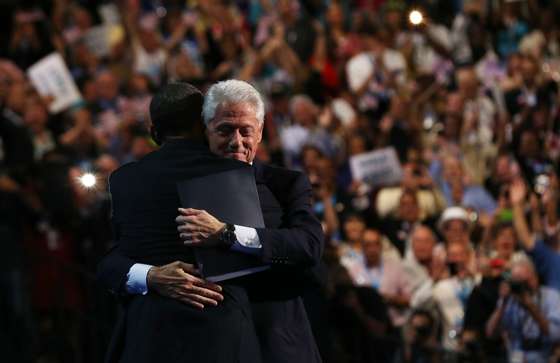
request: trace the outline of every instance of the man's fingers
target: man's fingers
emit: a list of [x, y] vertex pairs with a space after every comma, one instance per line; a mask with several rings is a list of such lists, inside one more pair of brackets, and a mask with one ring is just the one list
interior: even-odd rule
[[217, 306], [219, 302], [215, 300], [210, 298], [192, 293], [181, 293], [182, 298], [188, 299], [195, 303], [198, 303], [203, 305], [204, 306]]
[[193, 281], [195, 285], [196, 286], [215, 291], [220, 292], [222, 291], [222, 287], [221, 286], [216, 284], [209, 281], [204, 280], [200, 278], [196, 278], [196, 281]]
[[187, 234], [181, 234], [180, 237], [183, 242], [184, 245], [195, 245], [201, 243], [203, 240], [200, 238], [193, 235]]
[[177, 224], [182, 224], [186, 223], [186, 218], [188, 218], [182, 215], [178, 215], [180, 216], [177, 216], [175, 220]]
[[223, 301], [224, 298], [222, 294], [216, 292], [208, 289], [197, 286], [193, 286], [191, 290], [194, 294], [198, 295], [214, 300], [218, 302]]
[[189, 298], [180, 296], [181, 297], [177, 297], [178, 300], [184, 303], [192, 306], [196, 308], [201, 310], [204, 309], [204, 305]]
[[181, 261], [178, 261], [178, 267], [187, 273], [194, 274], [198, 275], [199, 273], [198, 269], [193, 264], [189, 264]]
[[183, 225], [179, 225], [177, 228], [178, 231], [184, 233], [184, 232], [188, 233], [192, 233], [198, 231], [198, 227], [194, 226], [190, 224], [181, 224]]
[[201, 210], [200, 210], [192, 208], [179, 208], [178, 211], [183, 215], [187, 216], [192, 215], [196, 215], [201, 213], [205, 211]]

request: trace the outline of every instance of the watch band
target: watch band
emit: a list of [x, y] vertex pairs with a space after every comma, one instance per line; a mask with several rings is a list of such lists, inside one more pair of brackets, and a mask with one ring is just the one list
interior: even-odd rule
[[220, 238], [225, 247], [230, 248], [231, 248], [236, 241], [237, 239], [235, 233], [235, 227], [232, 223], [227, 223], [221, 233]]

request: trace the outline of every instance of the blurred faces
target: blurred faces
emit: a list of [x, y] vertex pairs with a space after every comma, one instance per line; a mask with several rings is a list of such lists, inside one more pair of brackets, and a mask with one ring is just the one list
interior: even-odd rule
[[456, 242], [449, 244], [447, 250], [447, 263], [452, 266], [455, 266], [456, 269], [456, 273], [461, 273], [466, 271], [467, 266], [469, 259], [469, 252], [467, 244]]
[[406, 115], [408, 108], [409, 110], [408, 105], [406, 101], [403, 97], [396, 95], [394, 95], [391, 100], [390, 106], [389, 113], [393, 119], [405, 121], [406, 119]]
[[479, 84], [477, 76], [473, 68], [465, 68], [457, 71], [457, 80], [458, 84], [459, 92], [463, 98], [467, 100], [472, 99], [476, 97], [478, 93], [478, 88]]
[[301, 158], [304, 169], [308, 173], [317, 171], [318, 166], [318, 161], [322, 158], [322, 154], [319, 149], [313, 146], [304, 146], [301, 153]]
[[415, 228], [413, 232], [411, 237], [412, 249], [415, 257], [418, 261], [422, 263], [429, 262], [432, 258], [433, 252], [436, 242], [435, 237], [433, 233], [428, 227], [424, 226], [420, 226]]
[[155, 146], [151, 143], [149, 138], [145, 137], [138, 136], [133, 139], [131, 149], [131, 154], [135, 160], [139, 160], [146, 155], [151, 152], [155, 150]]
[[369, 266], [378, 266], [381, 260], [382, 248], [382, 238], [381, 234], [377, 231], [372, 229], [365, 229], [362, 240], [362, 248], [366, 263]]
[[468, 242], [469, 237], [468, 234], [468, 227], [466, 222], [460, 219], [450, 219], [452, 220], [446, 221], [443, 227], [443, 231], [444, 237], [447, 243], [462, 243], [466, 245]]
[[505, 155], [502, 155], [497, 158], [495, 166], [495, 176], [498, 181], [510, 184], [512, 175], [509, 156]]
[[260, 124], [256, 116], [256, 111], [254, 105], [244, 102], [242, 103], [227, 103], [219, 105], [216, 110], [215, 116], [209, 123], [206, 132], [208, 139], [210, 151], [218, 155], [235, 159], [243, 162], [252, 163], [255, 157], [258, 146], [262, 139], [263, 124]]
[[24, 117], [24, 121], [27, 127], [35, 134], [39, 133], [45, 129], [46, 124], [48, 120], [48, 115], [47, 111], [44, 106], [39, 100], [33, 99], [28, 102], [25, 110]]
[[516, 74], [521, 73], [522, 56], [517, 53], [513, 53], [515, 54], [510, 55], [507, 62], [507, 70], [509, 75], [513, 75]]
[[397, 10], [390, 10], [386, 12], [385, 17], [385, 22], [389, 28], [393, 31], [397, 31], [401, 29], [402, 29], [402, 27], [403, 13]]
[[338, 2], [332, 1], [327, 10], [326, 17], [327, 21], [331, 27], [338, 28], [342, 27], [344, 22], [344, 18], [342, 10], [340, 5]]
[[367, 150], [366, 142], [364, 138], [360, 135], [353, 135], [349, 137], [348, 144], [348, 155], [351, 156], [366, 152]]
[[299, 95], [294, 97], [291, 102], [291, 111], [294, 121], [304, 127], [313, 127], [316, 123], [319, 112], [319, 110], [315, 104], [306, 96]]
[[139, 74], [134, 74], [131, 78], [128, 84], [129, 90], [130, 93], [134, 96], [144, 95], [149, 93], [149, 83], [147, 77], [143, 75]]
[[7, 108], [17, 113], [23, 113], [25, 107], [25, 103], [27, 94], [27, 89], [26, 84], [22, 82], [12, 84], [10, 88], [7, 96], [6, 103]]
[[521, 73], [523, 79], [526, 84], [534, 84], [536, 78], [539, 72], [539, 67], [537, 63], [534, 58], [527, 56], [522, 58], [520, 67]]
[[295, 19], [297, 15], [298, 5], [294, 0], [279, 0], [277, 3], [277, 11], [284, 23], [290, 23]]
[[525, 263], [518, 263], [513, 266], [511, 270], [511, 276], [512, 280], [519, 282], [525, 282], [533, 292], [537, 291], [539, 286], [538, 278], [534, 269], [530, 264], [530, 261]]
[[141, 29], [138, 34], [139, 34], [139, 39], [142, 46], [148, 53], [152, 53], [158, 51], [160, 47], [160, 40], [158, 35], [155, 31], [151, 30]]
[[525, 130], [521, 135], [519, 150], [521, 156], [528, 158], [535, 158], [539, 155], [539, 151], [538, 140], [537, 135], [533, 131], [529, 130]]
[[102, 73], [97, 77], [96, 82], [96, 88], [97, 94], [100, 100], [109, 101], [113, 100], [117, 97], [119, 93], [119, 89], [118, 82], [115, 76], [111, 72], [107, 71]]
[[514, 253], [516, 244], [516, 237], [512, 226], [508, 226], [502, 228], [498, 231], [494, 241], [495, 248], [497, 253], [497, 257], [498, 257], [506, 261], [508, 261]]
[[400, 218], [408, 222], [416, 222], [419, 218], [419, 209], [418, 202], [416, 196], [413, 192], [404, 192], [401, 197], [400, 200], [398, 212]]
[[347, 241], [351, 243], [360, 243], [366, 226], [364, 222], [360, 217], [356, 216], [348, 217], [343, 226]]
[[464, 102], [463, 103], [463, 98], [460, 93], [454, 92], [447, 95], [446, 105], [445, 112], [447, 116], [462, 118]]
[[461, 181], [463, 176], [463, 171], [461, 163], [457, 158], [449, 157], [444, 160], [444, 177], [448, 182], [455, 181]]

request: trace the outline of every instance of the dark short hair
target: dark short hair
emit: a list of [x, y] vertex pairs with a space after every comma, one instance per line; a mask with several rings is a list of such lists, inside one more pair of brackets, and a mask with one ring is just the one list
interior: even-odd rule
[[504, 222], [500, 222], [494, 226], [493, 227], [490, 232], [491, 232], [491, 237], [493, 240], [497, 238], [503, 231], [507, 229], [511, 229], [515, 232], [514, 226], [512, 222], [506, 221]]
[[198, 89], [190, 84], [182, 82], [177, 82], [165, 85], [155, 94], [150, 104], [150, 115], [152, 124], [154, 128], [158, 133], [160, 137], [172, 136], [176, 136], [189, 133], [201, 124], [202, 113], [203, 95]]

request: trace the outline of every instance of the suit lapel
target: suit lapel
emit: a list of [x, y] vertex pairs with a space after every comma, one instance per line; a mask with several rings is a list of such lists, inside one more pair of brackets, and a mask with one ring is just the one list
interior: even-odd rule
[[276, 228], [280, 226], [282, 222], [282, 207], [275, 195], [274, 191], [269, 184], [269, 180], [266, 176], [265, 170], [266, 166], [256, 160], [253, 164], [255, 171], [255, 179], [259, 196], [260, 203], [266, 227], [269, 228]]
[[255, 171], [255, 180], [257, 185], [260, 184], [265, 184], [266, 180], [265, 179], [264, 171], [265, 165], [260, 162], [256, 160], [254, 160], [253, 165], [253, 167]]

